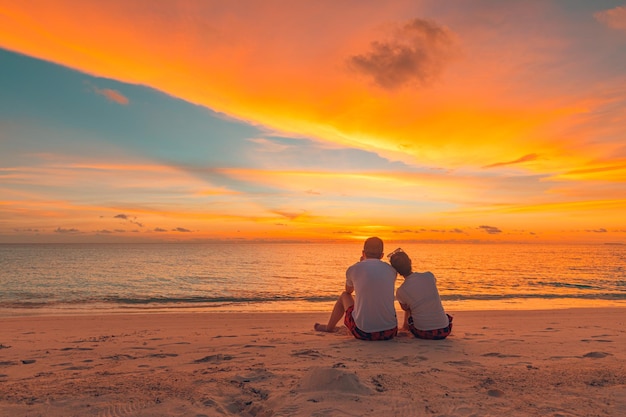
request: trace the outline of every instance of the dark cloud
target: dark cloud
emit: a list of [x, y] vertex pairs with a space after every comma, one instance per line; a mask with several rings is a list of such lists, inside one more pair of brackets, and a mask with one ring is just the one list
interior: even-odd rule
[[535, 161], [538, 157], [538, 155], [533, 153], [534, 154], [529, 154], [522, 156], [522, 157], [512, 161], [504, 162], [500, 162], [484, 166], [482, 167], [486, 169], [503, 166], [518, 164], [530, 161]]
[[482, 225], [477, 228], [484, 230], [486, 233], [491, 234], [496, 234], [503, 233], [501, 232], [503, 231], [496, 227], [486, 225]]
[[590, 230], [586, 230], [587, 232], [600, 233], [607, 233], [607, 229], [603, 228], [599, 228], [599, 229]]
[[122, 213], [122, 214], [115, 215], [113, 218], [121, 219], [126, 220], [130, 223], [134, 224], [140, 227], [143, 227], [143, 224], [137, 221], [135, 216], [131, 219], [128, 215]]
[[455, 228], [455, 229], [450, 230], [450, 233], [455, 233], [460, 234], [464, 233], [462, 229]]
[[410, 229], [404, 229], [400, 230], [395, 230], [391, 233], [403, 234], [406, 233], [419, 233], [419, 231]]
[[408, 84], [427, 85], [439, 77], [449, 60], [454, 56], [456, 51], [455, 38], [450, 30], [431, 21], [416, 18], [395, 29], [388, 39], [371, 41], [370, 50], [363, 54], [356, 55], [349, 58], [348, 65], [350, 69], [373, 78], [374, 82], [381, 87], [388, 89], [395, 89]]
[[161, 228], [158, 227], [153, 230], [156, 232], [167, 232], [167, 230], [162, 228]]
[[176, 228], [172, 230], [176, 232], [180, 232], [187, 233], [192, 231], [190, 230], [185, 228], [179, 227]]
[[74, 228], [66, 229], [58, 227], [56, 230], [54, 230], [55, 233], [68, 234], [80, 233], [80, 231], [79, 230]]

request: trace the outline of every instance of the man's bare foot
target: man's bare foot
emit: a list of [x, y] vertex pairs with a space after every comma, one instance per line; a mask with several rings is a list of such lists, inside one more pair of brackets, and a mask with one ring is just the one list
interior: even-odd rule
[[333, 327], [335, 328], [329, 330], [326, 324], [315, 323], [314, 328], [316, 331], [325, 332], [334, 332], [338, 331], [338, 329], [337, 327]]

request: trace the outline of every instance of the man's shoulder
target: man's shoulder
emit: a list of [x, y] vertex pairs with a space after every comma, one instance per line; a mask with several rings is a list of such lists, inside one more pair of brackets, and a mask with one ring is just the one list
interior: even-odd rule
[[356, 273], [369, 273], [374, 272], [377, 274], [381, 273], [396, 277], [396, 272], [394, 268], [390, 265], [382, 260], [376, 259], [366, 259], [352, 265], [348, 268], [346, 272], [347, 274]]

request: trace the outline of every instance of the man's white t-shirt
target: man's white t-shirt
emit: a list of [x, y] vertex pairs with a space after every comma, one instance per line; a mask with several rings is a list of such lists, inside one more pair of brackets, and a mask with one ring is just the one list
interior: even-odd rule
[[346, 272], [346, 284], [355, 289], [355, 305], [352, 315], [357, 326], [361, 330], [368, 333], [388, 330], [397, 327], [397, 321], [394, 300], [395, 282], [397, 273], [393, 267], [378, 259], [366, 259], [349, 267]]
[[422, 273], [414, 272], [405, 279], [396, 292], [396, 297], [399, 302], [409, 306], [413, 320], [413, 324], [416, 329], [425, 331], [439, 329], [447, 327], [449, 323], [448, 318], [444, 310], [436, 284], [436, 279], [431, 272], [426, 272]]

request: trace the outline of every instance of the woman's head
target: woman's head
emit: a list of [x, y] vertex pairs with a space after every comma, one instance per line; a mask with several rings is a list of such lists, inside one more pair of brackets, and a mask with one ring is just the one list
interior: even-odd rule
[[390, 257], [390, 263], [395, 270], [401, 275], [406, 277], [412, 273], [412, 264], [411, 260], [406, 253], [402, 251], [397, 251], [399, 252], [393, 253]]

